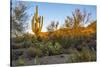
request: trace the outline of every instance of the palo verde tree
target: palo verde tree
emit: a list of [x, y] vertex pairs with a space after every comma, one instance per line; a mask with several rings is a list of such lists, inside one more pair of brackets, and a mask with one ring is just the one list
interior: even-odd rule
[[59, 23], [60, 22], [56, 22], [52, 21], [50, 25], [48, 25], [47, 29], [49, 32], [53, 32], [53, 31], [57, 30]]
[[68, 16], [67, 17], [65, 20], [65, 25], [68, 29], [68, 27], [71, 28], [77, 28], [83, 26], [85, 26], [83, 25], [90, 21], [91, 13], [88, 13], [84, 10], [82, 13], [79, 9], [75, 9], [74, 13], [73, 11], [72, 13], [72, 17]]
[[39, 16], [38, 13], [38, 6], [36, 6], [36, 12], [35, 12], [33, 17], [32, 20], [32, 31], [36, 34], [34, 35], [38, 35], [41, 31], [43, 26], [43, 16]]
[[12, 8], [11, 11], [11, 27], [12, 31], [11, 31], [13, 35], [14, 33], [14, 36], [17, 36], [23, 33], [27, 28], [27, 23], [26, 23], [28, 19], [28, 13], [27, 12], [28, 8], [26, 2], [23, 2], [20, 1], [16, 2], [16, 4], [12, 4], [11, 7]]

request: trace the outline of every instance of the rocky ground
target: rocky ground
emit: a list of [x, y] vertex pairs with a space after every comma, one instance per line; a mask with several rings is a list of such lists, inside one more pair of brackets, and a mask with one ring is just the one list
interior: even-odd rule
[[[65, 54], [61, 54], [61, 55], [47, 56], [39, 58], [38, 59], [36, 62], [36, 58], [32, 58], [31, 60], [27, 59], [26, 60], [24, 65], [26, 66], [27, 65], [38, 65], [51, 64], [59, 64], [68, 62], [68, 59], [69, 55]], [[17, 66], [16, 65], [18, 61], [17, 59], [16, 61], [12, 61], [13, 66]]]

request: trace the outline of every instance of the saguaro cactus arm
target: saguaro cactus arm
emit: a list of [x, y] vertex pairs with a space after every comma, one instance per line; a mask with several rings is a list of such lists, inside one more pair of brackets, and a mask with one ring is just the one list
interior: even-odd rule
[[38, 22], [38, 6], [36, 6], [36, 10], [35, 17], [36, 22]]
[[42, 18], [40, 30], [42, 30], [43, 24], [43, 15]]
[[41, 17], [40, 15], [39, 20], [39, 31], [41, 31], [43, 26], [43, 16]]
[[32, 22], [32, 31], [35, 32], [35, 26], [34, 17], [33, 15]]

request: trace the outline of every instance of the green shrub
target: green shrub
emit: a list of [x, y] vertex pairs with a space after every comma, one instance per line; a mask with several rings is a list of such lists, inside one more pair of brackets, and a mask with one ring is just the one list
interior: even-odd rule
[[76, 47], [81, 44], [82, 44], [82, 42], [87, 38], [85, 38], [81, 36], [74, 37], [66, 36], [64, 37], [60, 37], [53, 39], [55, 40], [49, 40], [52, 42], [59, 42], [57, 43], [61, 44], [62, 47], [66, 49], [72, 47]]
[[41, 45], [41, 49], [43, 53], [43, 54], [48, 55], [56, 55], [61, 53], [61, 48], [62, 48], [60, 44], [57, 42], [56, 41], [53, 45], [53, 43], [49, 41], [49, 43], [48, 41], [45, 45]]
[[21, 56], [20, 57], [17, 61], [17, 64], [15, 65], [19, 66], [24, 65], [26, 63], [24, 58]]
[[61, 45], [57, 42], [55, 42], [54, 48], [54, 52], [53, 50], [54, 54], [60, 54], [62, 50], [60, 49], [62, 49]]
[[32, 43], [34, 43], [38, 42], [37, 37], [33, 36], [31, 40]]
[[12, 38], [12, 41], [15, 43], [19, 43], [23, 42], [23, 37], [21, 36], [16, 37]]
[[23, 47], [21, 44], [11, 44], [12, 49], [19, 49]]
[[80, 54], [77, 50], [74, 49], [74, 50], [70, 56], [69, 61], [70, 62], [80, 62], [81, 59], [80, 58], [81, 55]]
[[31, 58], [36, 56], [40, 56], [38, 57], [42, 56], [42, 52], [39, 48], [31, 47], [29, 49], [28, 47], [27, 53], [30, 59]]
[[40, 46], [41, 51], [42, 49], [43, 54], [47, 56], [48, 54], [49, 56], [50, 51], [49, 51], [52, 47], [52, 43], [50, 42], [45, 43], [47, 44], [41, 45]]
[[22, 47], [24, 48], [28, 48], [33, 44], [29, 41], [25, 41], [22, 43]]
[[96, 52], [91, 50], [88, 48], [86, 48], [84, 47], [81, 52], [82, 54], [82, 60], [87, 61], [95, 61], [96, 59]]
[[71, 56], [70, 57], [69, 62], [85, 62], [92, 61], [96, 61], [96, 52], [89, 49], [90, 48], [84, 47], [83, 46], [82, 51], [80, 51], [74, 50]]
[[12, 47], [12, 49], [17, 49], [24, 48], [28, 48], [33, 44], [29, 41], [24, 41], [21, 43], [16, 43], [11, 45]]
[[12, 54], [11, 52], [12, 56], [11, 54], [12, 58], [11, 56], [12, 60], [17, 60], [19, 57], [20, 56], [23, 54], [23, 51], [12, 50]]

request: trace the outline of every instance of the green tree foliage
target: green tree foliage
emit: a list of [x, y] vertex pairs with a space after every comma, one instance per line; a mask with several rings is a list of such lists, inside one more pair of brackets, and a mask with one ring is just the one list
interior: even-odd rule
[[26, 23], [28, 19], [27, 8], [28, 10], [27, 4], [24, 2], [19, 2], [21, 1], [17, 2], [16, 1], [16, 5], [12, 5], [11, 8], [12, 8], [11, 13], [12, 14], [11, 17], [11, 23], [12, 21], [11, 25], [12, 31], [11, 31], [14, 35], [18, 36], [18, 34], [23, 32], [23, 30], [24, 32], [26, 28], [27, 30], [27, 23]]
[[75, 9], [74, 13], [73, 11], [72, 13], [72, 17], [68, 16], [67, 15], [67, 19], [65, 19], [65, 26], [68, 28], [75, 28], [85, 26], [83, 25], [90, 21], [91, 15], [91, 13], [87, 13], [84, 9], [84, 11], [80, 11], [79, 9]]

